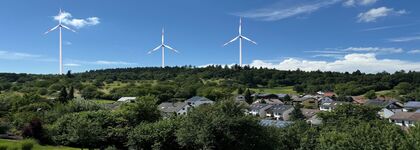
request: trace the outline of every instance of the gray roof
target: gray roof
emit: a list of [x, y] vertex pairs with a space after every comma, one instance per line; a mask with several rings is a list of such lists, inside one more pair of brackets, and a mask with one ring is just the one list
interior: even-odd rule
[[267, 110], [267, 111], [277, 113], [283, 114], [284, 112], [293, 108], [293, 106], [291, 105], [274, 105]]
[[397, 120], [401, 120], [416, 121], [420, 121], [420, 113], [414, 112], [399, 112], [395, 113], [392, 117], [391, 115], [390, 119]]
[[374, 99], [366, 101], [365, 105], [371, 106], [375, 106], [383, 108], [385, 108], [392, 104], [396, 103], [396, 101], [388, 100], [381, 100], [377, 99]]
[[324, 103], [330, 103], [334, 101], [334, 100], [328, 97], [323, 97], [321, 100], [322, 105]]
[[276, 127], [281, 128], [287, 127], [289, 125], [293, 123], [294, 122], [288, 121], [272, 120], [261, 120], [260, 123], [260, 125], [265, 126], [272, 126]]
[[276, 94], [279, 98], [283, 98], [287, 96], [289, 94]]
[[185, 101], [187, 102], [191, 102], [204, 101], [213, 101], [204, 97], [195, 96], [189, 99]]
[[258, 104], [254, 104], [250, 105], [250, 110], [254, 110], [258, 111], [262, 109], [266, 109], [273, 106], [274, 105], [264, 104], [256, 103]]
[[170, 102], [163, 102], [165, 103], [161, 103], [158, 107], [159, 111], [160, 109], [161, 111], [166, 113], [177, 112], [179, 111], [187, 105], [187, 103], [183, 102], [178, 102], [174, 103]]
[[420, 102], [416, 101], [410, 101], [406, 103], [405, 102], [404, 108], [416, 108], [420, 109]]

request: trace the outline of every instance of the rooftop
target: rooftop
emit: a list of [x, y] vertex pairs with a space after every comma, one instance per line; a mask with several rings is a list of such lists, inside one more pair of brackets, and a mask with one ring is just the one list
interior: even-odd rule
[[401, 120], [416, 121], [420, 121], [420, 113], [418, 112], [399, 112], [395, 113], [392, 117], [391, 115], [390, 119], [397, 120]]
[[418, 101], [410, 101], [406, 103], [405, 102], [404, 108], [420, 108], [420, 102]]
[[163, 102], [165, 103], [161, 103], [158, 107], [158, 109], [162, 111], [163, 112], [169, 113], [170, 112], [177, 112], [183, 108], [183, 107], [187, 105], [187, 103], [183, 102], [174, 102], [176, 103], [168, 102]]
[[268, 111], [278, 113], [282, 113], [293, 108], [293, 106], [291, 105], [274, 105], [268, 109]]
[[204, 101], [213, 101], [207, 98], [198, 96], [195, 96], [191, 98], [185, 101], [187, 102], [191, 102]]

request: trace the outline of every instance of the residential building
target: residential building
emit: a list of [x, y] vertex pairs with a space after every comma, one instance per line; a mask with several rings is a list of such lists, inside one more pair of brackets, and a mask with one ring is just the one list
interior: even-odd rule
[[267, 108], [268, 109], [274, 105], [264, 104], [257, 103], [255, 104], [250, 105], [248, 113], [251, 115], [256, 116], [263, 117], [261, 118], [266, 117], [267, 112]]
[[269, 117], [274, 118], [276, 120], [285, 120], [285, 121], [289, 120], [290, 113], [294, 110], [294, 107], [291, 105], [285, 105], [279, 104], [277, 105], [273, 105], [272, 107], [268, 108], [266, 112], [266, 116]]
[[211, 100], [204, 97], [195, 96], [185, 101], [187, 104], [193, 107], [197, 107], [204, 104], [211, 104], [215, 103]]
[[396, 124], [397, 125], [405, 127], [409, 127], [413, 126], [417, 123], [420, 123], [420, 113], [418, 112], [398, 112], [396, 113], [390, 117], [389, 118], [390, 122], [392, 122]]
[[339, 106], [347, 104], [349, 104], [349, 102], [333, 101], [328, 101], [321, 103], [321, 104], [319, 108], [322, 111], [331, 111], [335, 109]]
[[177, 115], [181, 115], [186, 114], [191, 106], [184, 102], [164, 102], [159, 105], [158, 108], [162, 113], [163, 116], [166, 117], [176, 114]]
[[120, 102], [132, 102], [136, 100], [136, 97], [122, 97], [116, 101]]
[[381, 118], [385, 118], [386, 119], [390, 117], [396, 113], [397, 112], [402, 112], [403, 105], [400, 103], [396, 101], [392, 100], [382, 100], [377, 99], [373, 100], [369, 100], [363, 105], [369, 106], [378, 107], [382, 109], [378, 112], [378, 114]]
[[406, 103], [405, 103], [403, 107], [404, 107], [403, 110], [405, 112], [415, 112], [419, 110], [420, 110], [420, 102], [418, 101], [410, 101]]

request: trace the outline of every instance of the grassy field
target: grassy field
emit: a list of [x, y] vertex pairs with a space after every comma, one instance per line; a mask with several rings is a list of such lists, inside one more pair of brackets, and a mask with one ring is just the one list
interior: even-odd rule
[[[14, 149], [20, 150], [22, 146], [22, 142], [23, 143], [25, 142], [23, 141], [10, 140], [0, 139], [0, 147], [3, 146], [7, 146], [8, 148], [8, 150], [11, 149], [11, 150]], [[35, 144], [32, 150], [79, 150], [79, 148], [75, 148], [60, 146], [42, 146], [38, 144]]]
[[268, 88], [252, 88], [250, 89], [258, 93], [264, 93], [281, 94], [297, 94], [297, 92], [293, 90], [293, 86], [287, 86], [285, 87]]

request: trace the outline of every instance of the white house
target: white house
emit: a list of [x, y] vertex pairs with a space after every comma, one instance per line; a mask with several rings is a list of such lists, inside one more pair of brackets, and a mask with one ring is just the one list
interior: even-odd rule
[[267, 112], [265, 111], [274, 105], [264, 104], [256, 103], [258, 104], [254, 104], [250, 105], [248, 114], [255, 116], [266, 117]]
[[389, 121], [395, 123], [397, 125], [405, 127], [410, 127], [415, 125], [415, 124], [420, 122], [420, 113], [418, 112], [397, 112], [389, 118]]
[[185, 101], [187, 104], [193, 107], [197, 107], [204, 104], [212, 104], [215, 102], [211, 100], [204, 97], [195, 96]]
[[131, 102], [137, 99], [135, 98], [137, 97], [120, 97], [122, 98], [118, 99], [118, 102]]
[[382, 100], [376, 99], [378, 100], [370, 100], [366, 101], [365, 105], [370, 106], [382, 108], [381, 109], [378, 113], [381, 118], [383, 118], [387, 119], [393, 115], [398, 112], [402, 112], [403, 105], [400, 103], [395, 101], [389, 100]]
[[177, 115], [181, 115], [186, 114], [190, 107], [191, 106], [184, 102], [164, 102], [159, 105], [158, 108], [163, 114], [163, 116], [167, 117], [175, 114]]
[[278, 104], [280, 105], [274, 105], [271, 107], [267, 109], [266, 117], [271, 117], [275, 119], [276, 120], [285, 120], [285, 121], [289, 120], [290, 113], [294, 110], [294, 107], [291, 105], [282, 105]]

